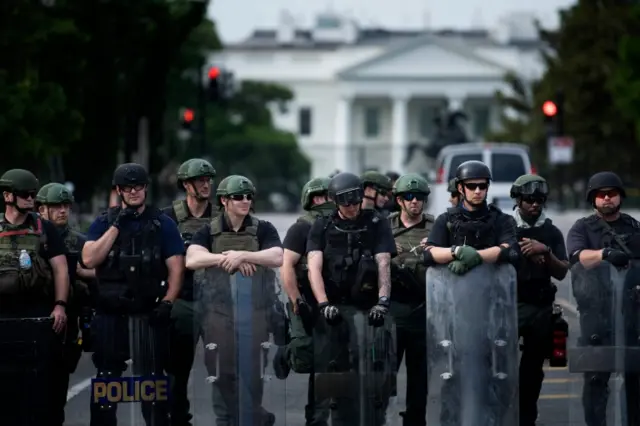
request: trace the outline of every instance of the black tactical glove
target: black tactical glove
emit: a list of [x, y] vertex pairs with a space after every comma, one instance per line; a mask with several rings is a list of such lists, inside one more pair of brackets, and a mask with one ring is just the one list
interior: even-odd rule
[[384, 325], [385, 319], [388, 313], [389, 309], [389, 302], [387, 297], [381, 297], [377, 305], [372, 308], [371, 309], [368, 317], [369, 321], [369, 325], [375, 327], [380, 327]]
[[139, 214], [135, 209], [129, 207], [121, 209], [119, 213], [111, 225], [118, 229], [122, 229], [120, 228], [129, 221], [138, 216]]
[[603, 260], [608, 262], [617, 267], [624, 267], [628, 265], [630, 260], [629, 256], [623, 251], [609, 248], [604, 248], [602, 255]]
[[149, 325], [156, 327], [169, 327], [171, 320], [171, 313], [173, 304], [169, 301], [162, 301], [154, 310], [151, 314], [149, 320]]
[[329, 302], [319, 303], [318, 307], [320, 314], [324, 317], [327, 323], [332, 326], [338, 325], [342, 321], [342, 317], [337, 307], [333, 305], [329, 304]]

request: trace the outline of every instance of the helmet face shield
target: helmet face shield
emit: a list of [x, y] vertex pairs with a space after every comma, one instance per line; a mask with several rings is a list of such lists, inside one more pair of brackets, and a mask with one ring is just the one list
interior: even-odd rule
[[546, 196], [549, 192], [549, 187], [547, 183], [539, 181], [530, 182], [523, 184], [520, 188], [520, 193], [523, 195], [533, 195], [536, 193]]
[[349, 206], [359, 204], [363, 201], [364, 192], [361, 187], [357, 187], [344, 190], [336, 193], [334, 201], [337, 205], [344, 206]]

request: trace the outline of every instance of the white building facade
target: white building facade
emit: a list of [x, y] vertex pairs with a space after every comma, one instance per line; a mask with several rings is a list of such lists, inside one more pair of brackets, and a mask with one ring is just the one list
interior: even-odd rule
[[331, 14], [318, 16], [314, 29], [298, 30], [291, 18], [285, 14], [278, 30], [257, 31], [245, 41], [228, 46], [211, 57], [210, 64], [223, 66], [233, 72], [236, 80], [251, 80], [273, 82], [289, 87], [294, 92], [294, 99], [285, 111], [273, 108], [275, 125], [297, 135], [301, 148], [312, 161], [312, 176], [327, 175], [337, 169], [358, 173], [370, 168], [403, 172], [415, 171], [424, 172], [432, 163], [418, 147], [424, 147], [431, 143], [437, 126], [434, 120], [444, 110], [463, 110], [467, 116], [467, 132], [474, 141], [482, 140], [487, 131], [498, 128], [500, 112], [494, 98], [497, 91], [508, 91], [504, 76], [510, 71], [528, 81], [539, 77], [543, 70], [539, 54], [540, 45], [530, 16], [512, 16], [503, 23], [500, 31], [392, 31], [377, 29], [359, 29], [354, 22]]

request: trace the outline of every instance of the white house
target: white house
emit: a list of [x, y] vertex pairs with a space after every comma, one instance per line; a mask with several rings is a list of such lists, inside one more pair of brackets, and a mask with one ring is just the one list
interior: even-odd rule
[[541, 45], [530, 15], [513, 15], [504, 19], [498, 30], [441, 31], [394, 31], [382, 29], [361, 29], [351, 20], [329, 13], [318, 16], [312, 30], [298, 29], [290, 15], [283, 13], [279, 28], [272, 30], [257, 30], [243, 42], [224, 46], [224, 51], [211, 55], [210, 64], [224, 66], [234, 73], [236, 80], [256, 80], [276, 82], [288, 86], [295, 93], [295, 99], [285, 113], [274, 108], [276, 125], [297, 134], [302, 148], [313, 163], [312, 176], [327, 175], [336, 169], [358, 173], [369, 167], [400, 172], [424, 171], [431, 163], [420, 151], [405, 164], [409, 145], [425, 146], [434, 132], [434, 119], [443, 108], [463, 109], [469, 118], [467, 131], [476, 139], [481, 138], [487, 130], [497, 126], [499, 115], [494, 99], [496, 90], [505, 90], [504, 75], [511, 70], [528, 80], [539, 76], [543, 69], [538, 54]]

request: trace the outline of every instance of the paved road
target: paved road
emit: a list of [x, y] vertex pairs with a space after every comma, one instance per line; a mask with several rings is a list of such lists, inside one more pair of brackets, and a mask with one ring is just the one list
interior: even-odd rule
[[[579, 395], [581, 391], [581, 376], [572, 375], [565, 369], [557, 369], [545, 368], [546, 376], [542, 391], [539, 424], [549, 426], [583, 425]], [[292, 373], [286, 381], [274, 379], [268, 383], [265, 393], [266, 408], [277, 415], [277, 425], [304, 425], [303, 408], [306, 402], [307, 376]], [[92, 366], [89, 356], [84, 354], [76, 373], [72, 376], [67, 408], [67, 426], [85, 426], [89, 424], [89, 391], [91, 378], [95, 371]], [[213, 416], [210, 402], [211, 398], [210, 386], [205, 383], [206, 372], [203, 367], [202, 349], [201, 347], [192, 372], [190, 387], [190, 397], [195, 415], [194, 425], [213, 425]], [[571, 298], [569, 287], [566, 280], [559, 284], [559, 300], [563, 305], [572, 330], [571, 339], [575, 339], [578, 329], [575, 305]], [[144, 425], [136, 404], [120, 404], [118, 415], [120, 425], [125, 426]], [[290, 215], [272, 215], [264, 218], [271, 220], [283, 236], [295, 217]], [[554, 217], [554, 222], [565, 234], [580, 213], [563, 214]], [[406, 377], [403, 367], [399, 377], [399, 388], [398, 407], [402, 410], [404, 406], [404, 389]]]

